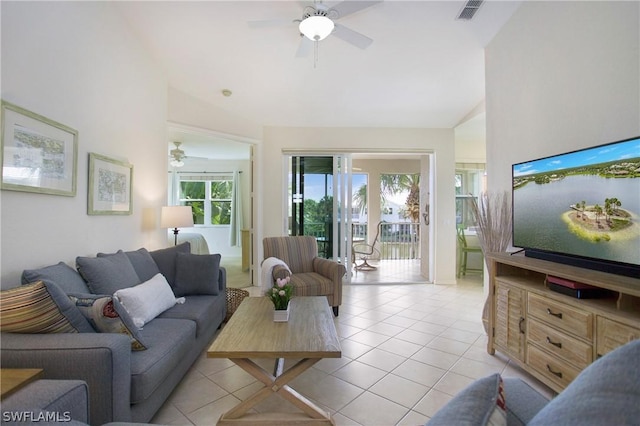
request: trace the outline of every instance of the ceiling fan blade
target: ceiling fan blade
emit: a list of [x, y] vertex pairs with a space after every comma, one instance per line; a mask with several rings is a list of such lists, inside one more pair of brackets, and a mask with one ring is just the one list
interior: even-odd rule
[[335, 10], [339, 13], [338, 19], [342, 18], [346, 16], [362, 10], [382, 2], [382, 0], [372, 1], [360, 1], [346, 0], [342, 2], [335, 5], [331, 9]]
[[303, 58], [308, 56], [311, 51], [313, 47], [314, 42], [307, 38], [308, 37], [301, 36], [301, 40], [297, 50], [296, 53], [296, 58]]
[[373, 43], [372, 39], [362, 34], [348, 28], [342, 25], [336, 23], [334, 32], [331, 34], [353, 45], [362, 49], [366, 49], [368, 47]]
[[283, 26], [294, 25], [296, 21], [289, 19], [273, 19], [271, 20], [249, 21], [247, 23], [249, 27], [254, 28], [260, 28], [279, 27]]

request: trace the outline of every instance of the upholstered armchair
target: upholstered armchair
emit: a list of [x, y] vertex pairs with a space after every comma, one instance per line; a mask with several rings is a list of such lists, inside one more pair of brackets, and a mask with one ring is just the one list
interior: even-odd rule
[[282, 260], [286, 265], [274, 265], [271, 272], [272, 280], [290, 276], [295, 296], [326, 296], [329, 304], [333, 309], [335, 316], [338, 316], [339, 307], [342, 301], [342, 279], [346, 272], [344, 265], [329, 259], [318, 257], [318, 249], [315, 237], [311, 236], [285, 236], [281, 237], [268, 237], [263, 239], [264, 254], [265, 260], [272, 257]]

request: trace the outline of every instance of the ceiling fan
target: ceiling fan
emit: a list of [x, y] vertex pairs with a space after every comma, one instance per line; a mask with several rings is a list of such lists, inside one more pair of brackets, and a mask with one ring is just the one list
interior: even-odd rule
[[174, 167], [180, 167], [184, 166], [184, 161], [183, 161], [186, 157], [185, 152], [180, 148], [181, 142], [174, 142], [175, 148], [171, 150], [169, 154], [170, 158], [170, 165]]
[[345, 0], [330, 8], [321, 1], [316, 1], [311, 5], [304, 7], [301, 18], [292, 20], [280, 19], [247, 22], [251, 28], [260, 28], [296, 24], [299, 30], [301, 41], [295, 57], [306, 57], [313, 45], [331, 35], [340, 39], [361, 49], [366, 49], [374, 40], [356, 31], [335, 22], [340, 19], [382, 2], [382, 0], [372, 1], [363, 1]]

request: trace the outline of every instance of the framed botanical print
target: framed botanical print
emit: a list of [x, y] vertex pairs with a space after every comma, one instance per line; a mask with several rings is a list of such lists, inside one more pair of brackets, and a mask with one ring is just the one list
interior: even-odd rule
[[128, 215], [133, 213], [132, 193], [133, 165], [95, 153], [89, 153], [89, 160], [88, 208], [87, 213], [90, 215]]
[[78, 137], [77, 130], [2, 100], [1, 111], [2, 119], [1, 148], [2, 163], [1, 188], [5, 190], [21, 191], [68, 196], [76, 196]]

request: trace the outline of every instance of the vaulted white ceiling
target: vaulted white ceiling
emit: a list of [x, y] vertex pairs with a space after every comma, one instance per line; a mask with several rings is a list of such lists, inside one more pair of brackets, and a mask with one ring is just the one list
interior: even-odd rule
[[[217, 1], [119, 2], [115, 4], [165, 70], [172, 87], [258, 124], [273, 126], [392, 127], [453, 128], [484, 101], [484, 48], [515, 11], [520, 2], [485, 1], [472, 21], [455, 20], [466, 1], [405, 1], [387, 0], [336, 21], [373, 39], [371, 46], [362, 50], [334, 36], [319, 42], [317, 62], [314, 67], [313, 49], [304, 59], [295, 57], [301, 38], [296, 24], [259, 28], [249, 27], [248, 21], [300, 19], [304, 6], [313, 3], [293, 1]], [[226, 88], [234, 93], [228, 98], [221, 93]]]

